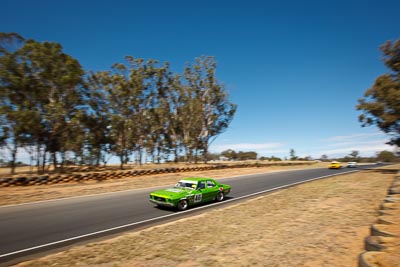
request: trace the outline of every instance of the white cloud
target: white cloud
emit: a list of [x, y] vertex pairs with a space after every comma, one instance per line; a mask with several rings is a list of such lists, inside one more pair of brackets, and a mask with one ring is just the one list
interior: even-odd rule
[[212, 146], [212, 150], [220, 152], [230, 149], [237, 151], [266, 151], [270, 152], [285, 145], [282, 143], [240, 143], [238, 144], [230, 144], [214, 145]]
[[313, 151], [319, 151], [316, 153], [312, 153], [314, 157], [318, 157], [317, 154], [321, 155], [325, 154], [329, 157], [342, 157], [348, 155], [353, 151], [358, 151], [361, 156], [373, 156], [377, 153], [385, 150], [390, 151], [394, 151], [394, 147], [386, 144], [388, 140], [387, 136], [383, 133], [379, 132], [374, 133], [354, 134], [343, 136], [336, 136], [323, 140], [326, 143], [325, 148], [319, 148]]
[[359, 152], [361, 156], [373, 156], [378, 152], [384, 151], [385, 150], [389, 151], [393, 151], [395, 147], [382, 143], [380, 144], [378, 143], [374, 144], [370, 144], [360, 145], [348, 146], [341, 148], [327, 150], [323, 153], [329, 156], [345, 156], [351, 153], [351, 151], [357, 151]]
[[303, 157], [310, 156], [314, 158], [320, 158], [323, 154], [333, 158], [338, 157], [343, 157], [350, 154], [353, 151], [358, 151], [362, 157], [374, 156], [378, 152], [385, 150], [394, 151], [394, 147], [387, 145], [388, 138], [384, 133], [378, 132], [372, 133], [357, 133], [346, 135], [335, 136], [317, 141], [318, 140], [300, 140], [289, 142], [286, 140], [282, 140], [282, 142], [258, 143], [240, 143], [220, 144], [211, 146], [211, 151], [218, 153], [230, 149], [237, 151], [255, 151], [260, 156], [277, 156], [283, 158], [289, 156], [289, 152], [292, 147], [295, 151], [296, 155]]
[[374, 140], [366, 141], [362, 140], [350, 142], [351, 141], [345, 142], [335, 143], [329, 144], [326, 146], [333, 147], [342, 147], [356, 146], [354, 145], [361, 146], [365, 146], [369, 145], [372, 146], [385, 144], [388, 140], [386, 139], [381, 139], [379, 140]]
[[380, 136], [380, 137], [384, 136], [384, 134], [380, 132], [376, 132], [374, 133], [366, 133], [356, 134], [341, 136], [337, 136], [331, 137], [325, 140], [326, 141], [343, 141], [347, 140], [360, 139], [374, 137]]

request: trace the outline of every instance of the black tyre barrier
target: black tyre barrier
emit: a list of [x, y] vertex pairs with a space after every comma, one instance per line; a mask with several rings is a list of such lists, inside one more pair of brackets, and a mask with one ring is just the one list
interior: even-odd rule
[[379, 236], [369, 236], [365, 238], [365, 250], [368, 251], [381, 251], [386, 248], [385, 246], [381, 245], [380, 238]]
[[76, 181], [82, 181], [83, 179], [82, 175], [78, 174], [77, 174], [73, 176], [73, 179]]
[[375, 267], [377, 266], [374, 261], [373, 259], [375, 256], [382, 255], [385, 253], [383, 252], [378, 252], [374, 251], [372, 252], [368, 251], [360, 254], [358, 260], [359, 264], [357, 265], [360, 267]]
[[391, 213], [390, 210], [379, 210], [379, 216], [393, 216], [393, 210]]
[[27, 178], [25, 177], [19, 177], [15, 179], [15, 185], [21, 185], [23, 186], [27, 184]]
[[94, 178], [96, 181], [101, 181], [105, 180], [105, 177], [104, 177], [100, 175]]
[[393, 216], [379, 216], [377, 222], [377, 224], [390, 225], [392, 225], [396, 223], [390, 220], [393, 219]]
[[[370, 230], [370, 236], [365, 238], [365, 252], [359, 254], [358, 261], [359, 267], [372, 267], [381, 266], [390, 267], [384, 264], [382, 258], [388, 257], [391, 249], [398, 249], [398, 240], [400, 233], [396, 232], [395, 228], [392, 228], [390, 225], [398, 224], [398, 214], [400, 206], [399, 186], [400, 176], [396, 175], [388, 191], [388, 194], [383, 203], [380, 205], [379, 216], [376, 224], [372, 224]], [[395, 232], [391, 233], [391, 229]]]
[[395, 187], [397, 188], [393, 188], [389, 189], [389, 194], [400, 194], [400, 187]]
[[400, 194], [399, 196], [393, 195], [388, 195], [390, 196], [386, 197], [384, 201], [387, 203], [393, 203], [400, 202]]
[[0, 186], [8, 186], [12, 179], [13, 178], [0, 178]]
[[372, 224], [370, 229], [371, 231], [371, 235], [374, 236], [382, 236], [391, 237], [395, 237], [396, 235], [390, 232], [383, 229], [382, 224]]
[[382, 203], [380, 206], [380, 210], [390, 210], [388, 211], [396, 209], [395, 204], [393, 203]]
[[49, 180], [49, 176], [47, 175], [42, 175], [44, 176], [39, 176], [37, 180], [37, 183], [40, 184], [47, 184], [47, 183]]

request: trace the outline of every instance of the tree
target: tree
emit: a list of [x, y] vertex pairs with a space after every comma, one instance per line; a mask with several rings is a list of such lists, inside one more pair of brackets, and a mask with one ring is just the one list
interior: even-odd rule
[[[74, 163], [98, 165], [100, 161], [107, 162], [106, 155], [113, 154], [120, 158], [122, 169], [132, 155], [136, 155], [141, 163], [143, 154], [159, 161], [163, 156], [166, 160], [172, 152], [177, 160], [180, 153], [185, 152], [185, 161], [198, 160], [201, 156], [205, 162], [217, 155], [208, 155], [208, 147], [219, 134], [226, 130], [236, 110], [236, 105], [230, 102], [225, 88], [215, 77], [216, 63], [213, 57], [201, 57], [196, 59], [195, 63], [186, 67], [183, 74], [173, 74], [167, 62], [159, 68], [157, 60], [146, 60], [126, 56], [127, 64], [114, 64], [110, 71], [97, 72], [86, 76], [78, 61], [63, 52], [62, 46], [56, 43], [27, 40], [14, 33], [0, 33], [0, 147], [7, 147], [10, 153], [10, 163], [13, 172], [16, 163], [17, 149], [24, 148], [31, 156], [31, 162], [36, 154], [37, 166], [43, 169], [50, 156], [55, 167], [63, 166], [64, 162], [72, 162], [71, 155]], [[57, 163], [61, 157], [61, 166]]]
[[393, 162], [397, 159], [394, 153], [389, 151], [388, 151], [384, 150], [386, 151], [382, 151], [379, 153], [377, 153], [377, 159], [378, 161], [387, 162]]
[[194, 149], [198, 150], [200, 146], [203, 151], [204, 162], [206, 163], [208, 150], [210, 144], [217, 136], [225, 131], [232, 120], [238, 106], [229, 101], [227, 93], [223, 85], [218, 82], [215, 74], [217, 65], [213, 57], [203, 57], [197, 58], [195, 64], [186, 67], [184, 73], [185, 77], [189, 84], [194, 96], [194, 105], [200, 112], [196, 113], [199, 116], [201, 129], [195, 139], [197, 142]]
[[359, 151], [354, 151], [356, 150], [352, 151], [349, 155], [349, 157], [350, 157], [354, 159], [358, 158], [359, 156]]
[[296, 155], [296, 153], [294, 149], [291, 149], [290, 152], [290, 160], [297, 160], [298, 158]]
[[[13, 46], [9, 51], [1, 44], [0, 57], [0, 93], [0, 112], [9, 134], [7, 145], [12, 146], [12, 154], [11, 164], [12, 172], [15, 165], [15, 157], [18, 147], [36, 145], [37, 155], [42, 154], [42, 170], [44, 167], [46, 154], [50, 151], [55, 168], [57, 164], [57, 153], [64, 154], [80, 132], [78, 129], [80, 124], [77, 120], [84, 105], [82, 86], [84, 72], [77, 60], [62, 52], [62, 46], [56, 43], [45, 42], [41, 43], [31, 40], [23, 41], [19, 35], [2, 34], [9, 43], [10, 38], [18, 43], [21, 47]], [[39, 168], [39, 156], [36, 162]]]
[[373, 125], [375, 125], [383, 131], [391, 136], [390, 140], [388, 144], [400, 146], [400, 40], [393, 43], [389, 41], [382, 45], [380, 49], [383, 53], [383, 59], [384, 63], [389, 69], [389, 73], [379, 76], [371, 88], [367, 90], [363, 98], [359, 99], [359, 103], [356, 108], [364, 113], [359, 116], [359, 120], [362, 124], [363, 127]]
[[221, 155], [225, 157], [230, 160], [233, 160], [237, 159], [237, 154], [234, 150], [230, 149], [226, 150], [222, 152], [221, 151]]
[[282, 159], [278, 157], [272, 156], [270, 158], [271, 161], [282, 161]]
[[135, 149], [139, 147], [143, 137], [143, 126], [141, 117], [143, 110], [143, 93], [145, 89], [144, 81], [144, 67], [143, 59], [135, 59], [127, 56], [128, 66], [119, 63], [114, 64], [111, 71], [105, 71], [92, 74], [92, 80], [97, 82], [93, 84], [98, 86], [98, 92], [105, 101], [107, 105], [105, 112], [110, 124], [108, 125], [110, 142], [110, 152], [117, 156], [120, 160], [120, 169], [123, 169]]
[[322, 162], [323, 161], [327, 161], [328, 160], [328, 156], [325, 154], [324, 153], [321, 157]]
[[105, 166], [108, 160], [108, 156], [110, 154], [110, 148], [112, 141], [110, 136], [111, 124], [109, 114], [109, 107], [106, 95], [103, 89], [102, 80], [98, 78], [97, 74], [91, 72], [87, 79], [87, 84], [89, 91], [88, 100], [87, 100], [90, 110], [85, 118], [83, 122], [87, 130], [85, 147], [88, 153], [88, 158], [90, 158], [90, 163], [98, 166], [102, 162]]
[[24, 97], [22, 92], [17, 92], [19, 87], [26, 87], [27, 83], [23, 78], [24, 74], [22, 69], [16, 62], [15, 51], [21, 48], [25, 43], [25, 39], [16, 33], [0, 33], [0, 120], [1, 124], [0, 135], [0, 148], [7, 148], [11, 156], [10, 164], [11, 168], [11, 175], [15, 172], [17, 152], [19, 146], [22, 141], [20, 137], [21, 133], [21, 128], [24, 124], [20, 121], [22, 113], [23, 113], [20, 100]]
[[26, 41], [22, 36], [17, 33], [10, 33], [0, 32], [0, 56], [13, 53], [14, 52], [22, 47]]
[[257, 158], [257, 153], [252, 151], [248, 152], [244, 152], [240, 151], [237, 154], [237, 159], [240, 160], [256, 160]]
[[[21, 63], [24, 69], [24, 75], [31, 78], [30, 81], [33, 83], [32, 92], [25, 92], [28, 97], [25, 101], [31, 101], [36, 105], [35, 108], [38, 122], [41, 127], [33, 127], [39, 131], [29, 133], [34, 137], [35, 142], [44, 146], [44, 157], [49, 151], [55, 168], [57, 168], [57, 153], [59, 153], [64, 161], [66, 151], [70, 150], [78, 144], [80, 148], [83, 144], [83, 131], [80, 126], [80, 122], [79, 118], [84, 112], [85, 107], [83, 97], [85, 94], [83, 85], [83, 78], [84, 72], [77, 60], [64, 53], [60, 44], [47, 42], [40, 43], [33, 41], [28, 41], [21, 49], [16, 52]], [[43, 159], [43, 167], [46, 161]], [[75, 142], [79, 140], [79, 144]]]
[[166, 151], [167, 138], [166, 137], [170, 131], [169, 127], [174, 124], [171, 119], [170, 102], [175, 91], [173, 87], [173, 77], [172, 73], [169, 69], [169, 63], [167, 62], [161, 67], [156, 67], [157, 61], [150, 61], [147, 68], [147, 75], [149, 82], [149, 92], [146, 101], [147, 110], [145, 111], [146, 123], [145, 132], [147, 133], [145, 141], [145, 146], [147, 153], [151, 156], [153, 163], [160, 163], [162, 152]]

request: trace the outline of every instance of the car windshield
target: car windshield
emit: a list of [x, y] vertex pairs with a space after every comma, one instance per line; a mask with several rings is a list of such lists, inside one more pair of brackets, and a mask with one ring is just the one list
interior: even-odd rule
[[189, 188], [194, 189], [197, 187], [197, 183], [193, 181], [186, 181], [182, 180], [178, 182], [175, 186], [176, 187], [183, 188], [181, 187], [185, 188]]

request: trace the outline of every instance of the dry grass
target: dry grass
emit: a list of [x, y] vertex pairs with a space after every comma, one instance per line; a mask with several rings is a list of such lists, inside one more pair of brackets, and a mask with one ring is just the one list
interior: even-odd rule
[[378, 208], [387, 194], [387, 190], [393, 179], [393, 174], [373, 172], [359, 172], [353, 174], [341, 176], [300, 185], [293, 187], [227, 207], [214, 210], [200, 215], [153, 227], [137, 232], [128, 233], [106, 241], [74, 247], [66, 251], [20, 264], [17, 266], [98, 266], [103, 267], [122, 266], [279, 266], [340, 267], [357, 266], [357, 256], [363, 249], [363, 240], [369, 233], [369, 226], [376, 220]]

